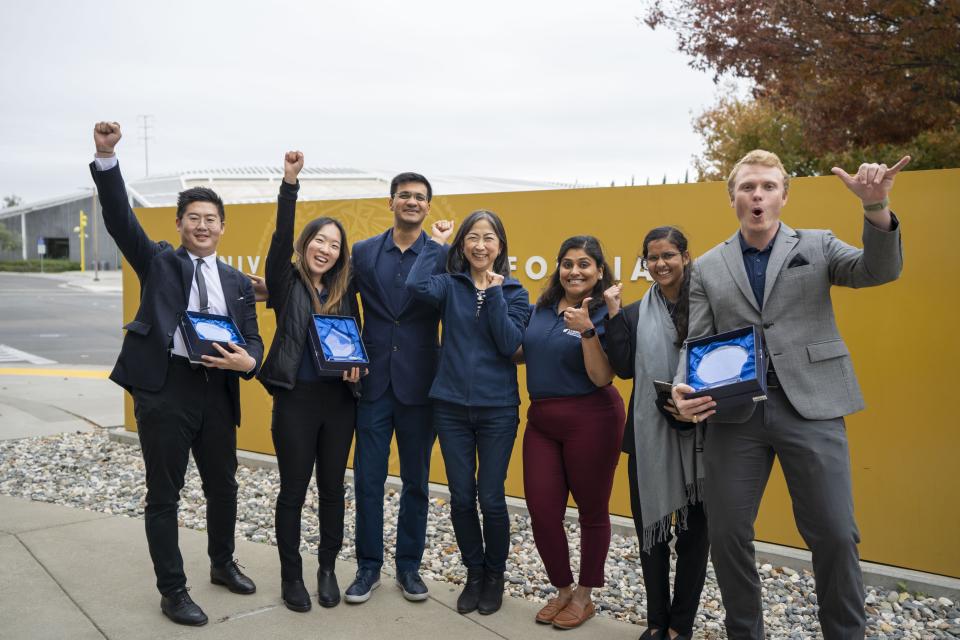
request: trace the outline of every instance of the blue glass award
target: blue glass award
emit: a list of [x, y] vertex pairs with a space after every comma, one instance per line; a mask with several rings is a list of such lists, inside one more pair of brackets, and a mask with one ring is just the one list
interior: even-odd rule
[[709, 395], [717, 404], [716, 409], [718, 413], [735, 406], [766, 400], [766, 365], [761, 334], [753, 325], [711, 336], [686, 341], [687, 357], [686, 364], [687, 384], [695, 389], [695, 393], [687, 394], [689, 398]]
[[242, 346], [247, 344], [234, 321], [228, 316], [191, 311], [186, 311], [181, 315], [179, 323], [190, 362], [203, 364], [202, 355], [222, 357], [221, 353], [214, 348], [214, 342], [229, 350], [226, 343], [232, 343]]
[[356, 320], [350, 316], [340, 316], [313, 314], [309, 332], [309, 337], [314, 356], [314, 363], [319, 375], [342, 375], [342, 372], [357, 367], [365, 368], [370, 363]]

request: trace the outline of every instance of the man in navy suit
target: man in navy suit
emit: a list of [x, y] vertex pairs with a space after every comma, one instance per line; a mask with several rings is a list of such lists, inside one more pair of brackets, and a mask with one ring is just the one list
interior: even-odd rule
[[[252, 285], [241, 273], [217, 260], [216, 250], [224, 228], [225, 215], [222, 200], [212, 190], [200, 187], [185, 190], [178, 195], [176, 224], [182, 246], [150, 240], [131, 210], [114, 150], [122, 135], [116, 122], [99, 122], [94, 129], [96, 156], [90, 167], [99, 195], [106, 227], [141, 283], [140, 305], [134, 320], [125, 325], [126, 332], [119, 357], [110, 378], [132, 394], [146, 475], [145, 529], [161, 599], [161, 611], [177, 624], [204, 625], [208, 618], [188, 595], [178, 539], [177, 507], [191, 450], [198, 469], [207, 503], [207, 526], [211, 581], [237, 593], [254, 593], [256, 585], [240, 571], [233, 557], [237, 499], [236, 427], [240, 424], [239, 377], [253, 378], [262, 359], [263, 345], [258, 330]], [[178, 325], [179, 317], [188, 309], [233, 317], [246, 343], [246, 349], [229, 342], [226, 348], [216, 344], [220, 357], [203, 356], [204, 364], [191, 364]]]
[[[415, 173], [401, 173], [391, 181], [389, 206], [394, 216], [394, 226], [383, 233], [354, 244], [352, 257], [354, 283], [361, 297], [364, 315], [363, 338], [370, 356], [370, 373], [363, 381], [362, 397], [358, 407], [354, 464], [356, 503], [356, 531], [357, 577], [343, 596], [347, 603], [364, 603], [378, 585], [383, 559], [383, 499], [392, 435], [396, 434], [402, 483], [395, 555], [397, 583], [408, 601], [426, 600], [428, 592], [418, 573], [425, 545], [430, 457], [435, 438], [428, 392], [436, 371], [439, 351], [438, 338], [439, 315], [436, 309], [413, 301], [405, 286], [407, 275], [429, 238], [421, 228], [431, 206], [432, 188], [426, 177]], [[438, 262], [437, 269], [442, 269], [445, 259]]]

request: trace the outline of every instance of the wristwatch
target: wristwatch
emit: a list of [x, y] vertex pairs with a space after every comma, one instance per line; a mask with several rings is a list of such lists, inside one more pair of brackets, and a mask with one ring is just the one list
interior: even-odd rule
[[591, 328], [585, 331], [581, 332], [581, 339], [588, 339], [592, 338], [596, 335], [596, 331], [595, 327], [591, 327]]

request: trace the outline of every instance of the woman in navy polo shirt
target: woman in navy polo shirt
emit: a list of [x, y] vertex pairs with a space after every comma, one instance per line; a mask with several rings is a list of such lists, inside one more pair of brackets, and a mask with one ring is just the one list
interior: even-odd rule
[[[439, 221], [432, 226], [432, 241], [427, 243], [411, 269], [406, 284], [414, 297], [437, 307], [441, 313], [443, 333], [439, 367], [428, 397], [434, 399], [434, 423], [437, 431], [451, 495], [452, 522], [467, 575], [466, 585], [458, 599], [457, 608], [462, 614], [477, 610], [482, 614], [494, 613], [501, 607], [506, 560], [509, 548], [509, 519], [506, 507], [504, 484], [518, 425], [519, 400], [516, 365], [511, 359], [520, 347], [529, 314], [529, 295], [517, 280], [509, 277], [506, 233], [496, 213], [481, 209], [468, 215], [455, 237], [447, 257], [445, 274], [432, 275], [438, 259], [442, 259], [441, 247], [453, 232], [453, 221]], [[482, 530], [477, 511], [478, 500], [483, 516]]]
[[[535, 541], [551, 582], [560, 592], [536, 615], [536, 621], [567, 629], [579, 626], [596, 613], [591, 597], [592, 589], [604, 586], [604, 566], [610, 540], [609, 503], [625, 418], [623, 400], [611, 384], [614, 374], [601, 343], [607, 311], [602, 292], [612, 284], [612, 276], [596, 237], [575, 236], [563, 242], [558, 253], [557, 266], [535, 308], [523, 340], [523, 354], [527, 367], [527, 385], [531, 400], [523, 443], [524, 485]], [[581, 534], [581, 560], [578, 583], [573, 582], [564, 519], [567, 500], [570, 493], [578, 505]]]
[[[643, 240], [643, 265], [655, 281], [642, 299], [621, 309], [620, 286], [614, 286], [603, 292], [610, 314], [605, 345], [611, 364], [619, 377], [635, 379], [623, 442], [623, 451], [629, 454], [628, 471], [633, 518], [641, 546], [640, 559], [648, 600], [647, 627], [640, 640], [685, 640], [692, 637], [694, 622], [706, 574], [709, 545], [706, 519], [702, 502], [702, 474], [703, 425], [694, 425], [678, 415], [671, 402], [658, 398], [653, 380], [671, 381], [677, 369], [680, 348], [687, 336], [689, 301], [689, 256], [686, 236], [674, 226], [653, 228]], [[675, 532], [677, 560], [672, 601], [669, 582], [672, 528]]]

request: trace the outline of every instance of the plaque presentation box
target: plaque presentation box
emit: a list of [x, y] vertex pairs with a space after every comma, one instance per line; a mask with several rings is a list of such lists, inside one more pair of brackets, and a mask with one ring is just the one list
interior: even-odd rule
[[247, 344], [234, 321], [227, 316], [190, 311], [185, 311], [180, 317], [180, 326], [188, 355], [188, 359], [194, 363], [204, 363], [201, 356], [206, 355], [218, 357], [223, 357], [214, 347], [214, 342], [229, 350], [226, 344], [231, 342], [237, 345], [243, 346]]
[[766, 369], [761, 334], [755, 326], [750, 326], [711, 336], [687, 341], [687, 384], [695, 389], [694, 393], [688, 394], [688, 398], [709, 396], [718, 404], [715, 408], [718, 414], [731, 408], [766, 400]]
[[308, 333], [314, 356], [314, 363], [320, 375], [339, 375], [354, 367], [364, 367], [370, 364], [355, 318], [348, 316], [338, 316], [314, 314]]

